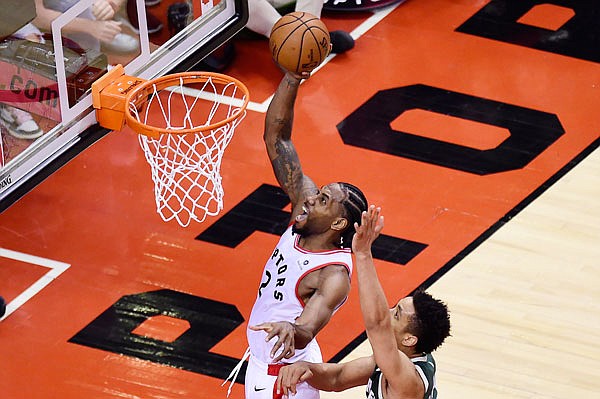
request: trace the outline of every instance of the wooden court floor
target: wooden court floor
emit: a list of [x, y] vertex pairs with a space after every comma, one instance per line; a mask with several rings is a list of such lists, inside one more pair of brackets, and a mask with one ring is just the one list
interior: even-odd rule
[[[319, 184], [342, 180], [357, 184], [386, 213], [386, 227], [375, 254], [378, 272], [391, 304], [421, 285], [448, 303], [452, 319], [452, 336], [435, 354], [438, 365], [437, 381], [441, 398], [593, 398], [600, 392], [600, 350], [596, 341], [600, 326], [600, 203], [600, 119], [600, 55], [588, 49], [599, 48], [600, 26], [591, 22], [600, 17], [600, 7], [585, 1], [409, 0], [401, 5], [373, 13], [329, 14], [323, 17], [329, 28], [351, 30], [357, 39], [353, 51], [332, 58], [302, 85], [295, 114], [295, 140], [306, 173]], [[245, 330], [264, 262], [271, 253], [289, 209], [273, 177], [261, 138], [265, 107], [282, 74], [271, 64], [265, 40], [237, 39], [237, 59], [227, 72], [248, 84], [253, 102], [226, 151], [222, 167], [225, 207], [220, 215], [186, 228], [162, 221], [156, 213], [149, 170], [133, 131], [110, 132], [0, 214], [0, 293], [9, 303], [7, 316], [0, 321], [0, 380], [3, 398], [224, 398], [227, 390], [220, 384], [246, 349]], [[348, 301], [318, 337], [325, 360], [340, 361], [369, 353], [360, 317], [355, 286]], [[362, 387], [342, 393], [323, 393], [323, 398], [363, 398]], [[243, 398], [243, 386], [237, 382], [230, 397]]]

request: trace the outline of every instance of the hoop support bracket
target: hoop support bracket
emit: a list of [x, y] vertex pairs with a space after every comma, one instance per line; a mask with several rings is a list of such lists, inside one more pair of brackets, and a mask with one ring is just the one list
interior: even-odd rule
[[92, 104], [96, 111], [96, 118], [99, 124], [103, 127], [111, 130], [120, 131], [124, 127], [125, 121], [125, 112], [128, 105], [126, 100], [131, 91], [147, 80], [140, 78], [127, 75], [126, 76], [123, 65], [117, 65], [96, 81], [92, 83]]

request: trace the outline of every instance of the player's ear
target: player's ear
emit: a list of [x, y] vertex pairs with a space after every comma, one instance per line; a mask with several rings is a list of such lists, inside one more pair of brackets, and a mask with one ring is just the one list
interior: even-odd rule
[[407, 347], [412, 347], [416, 345], [419, 338], [414, 335], [410, 334], [405, 334], [405, 335], [402, 340], [402, 344]]
[[332, 230], [341, 231], [345, 230], [349, 223], [347, 219], [342, 217], [338, 217], [332, 222], [331, 227]]

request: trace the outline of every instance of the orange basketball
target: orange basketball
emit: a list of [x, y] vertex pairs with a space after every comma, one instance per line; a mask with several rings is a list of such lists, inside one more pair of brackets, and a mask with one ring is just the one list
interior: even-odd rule
[[272, 30], [269, 42], [272, 56], [275, 62], [285, 69], [297, 73], [306, 72], [310, 72], [323, 62], [330, 52], [330, 38], [328, 29], [322, 21], [317, 17], [311, 14], [303, 12], [293, 12], [283, 16], [277, 21]]

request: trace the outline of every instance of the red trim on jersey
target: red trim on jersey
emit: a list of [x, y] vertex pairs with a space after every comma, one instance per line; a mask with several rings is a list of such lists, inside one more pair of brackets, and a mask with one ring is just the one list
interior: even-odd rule
[[[278, 376], [280, 368], [290, 363], [278, 363], [276, 364], [270, 364], [268, 365], [267, 374], [270, 376]], [[282, 399], [283, 397], [283, 390], [279, 393], [277, 393], [277, 391], [276, 380], [273, 387], [273, 399]]]

